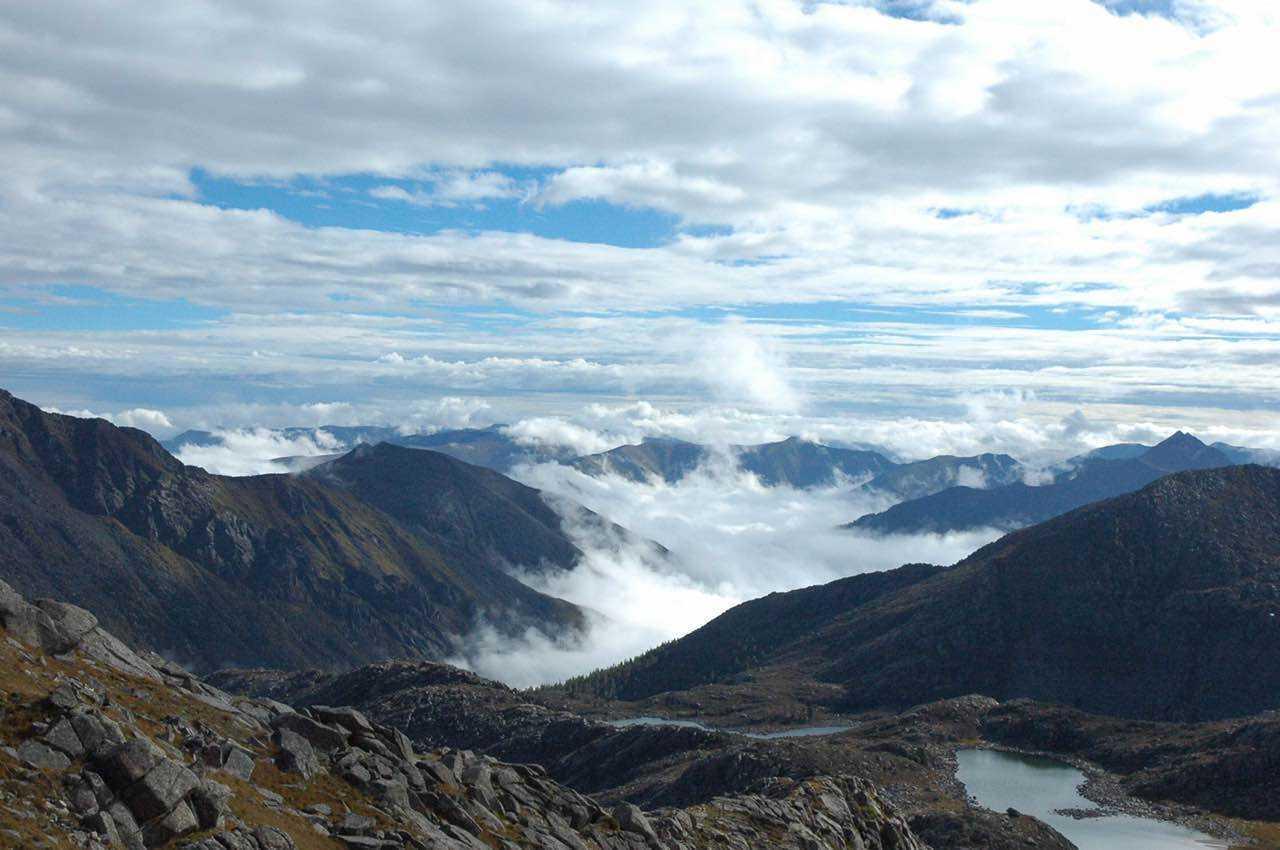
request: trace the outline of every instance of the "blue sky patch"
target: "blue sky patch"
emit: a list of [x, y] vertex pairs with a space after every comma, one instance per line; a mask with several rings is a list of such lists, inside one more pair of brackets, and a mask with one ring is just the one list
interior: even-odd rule
[[0, 326], [18, 330], [97, 331], [165, 330], [218, 320], [228, 315], [228, 311], [193, 304], [183, 299], [141, 299], [114, 294], [95, 287], [80, 285], [66, 285], [51, 288], [38, 295], [0, 295]]
[[[528, 233], [544, 238], [636, 248], [653, 248], [671, 242], [679, 231], [680, 217], [653, 209], [622, 206], [601, 201], [585, 200], [541, 208], [518, 197], [497, 197], [463, 201], [442, 198], [430, 200], [442, 180], [395, 180], [372, 175], [350, 175], [322, 180], [301, 178], [286, 182], [248, 182], [217, 176], [196, 168], [189, 177], [198, 190], [198, 201], [226, 209], [265, 209], [305, 226], [365, 229], [423, 236], [443, 231]], [[554, 173], [548, 169], [501, 168], [491, 169], [511, 179], [516, 186], [532, 187]], [[375, 196], [389, 188], [401, 191], [408, 198]]]
[[1150, 212], [1160, 212], [1178, 215], [1194, 215], [1210, 212], [1229, 212], [1247, 209], [1259, 202], [1258, 196], [1247, 193], [1232, 193], [1230, 194], [1207, 194], [1191, 197], [1173, 199], [1145, 208]]
[[1174, 0], [1094, 0], [1114, 12], [1121, 15], [1157, 15], [1170, 18], [1176, 18], [1176, 11], [1174, 7]]

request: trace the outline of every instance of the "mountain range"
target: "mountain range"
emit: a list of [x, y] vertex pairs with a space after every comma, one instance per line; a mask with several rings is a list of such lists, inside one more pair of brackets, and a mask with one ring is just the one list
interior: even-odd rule
[[[952, 566], [913, 564], [744, 602], [691, 633], [624, 663], [555, 686], [521, 692], [440, 663], [479, 621], [519, 636], [531, 627], [562, 638], [583, 623], [584, 611], [517, 582], [511, 568], [547, 573], [574, 569], [582, 555], [562, 526], [566, 515], [636, 545], [626, 530], [487, 469], [429, 449], [368, 440], [295, 474], [224, 477], [180, 463], [144, 432], [50, 413], [0, 391], [0, 682], [10, 698], [0, 718], [0, 839], [89, 831], [111, 846], [162, 848], [187, 835], [199, 850], [400, 849], [423, 846], [616, 847], [974, 848], [1071, 847], [1035, 817], [974, 807], [956, 779], [956, 751], [981, 745], [1038, 749], [1107, 766], [1106, 794], [1131, 793], [1171, 818], [1206, 818], [1226, 838], [1268, 834], [1276, 817], [1280, 692], [1280, 469], [1230, 463], [1241, 455], [1180, 433], [1154, 446], [1116, 445], [1070, 460], [1042, 487], [1026, 487], [1019, 463], [1001, 454], [897, 464], [880, 454], [792, 440], [735, 449], [730, 457], [766, 484], [871, 486], [918, 504], [913, 492], [1056, 493], [1055, 516], [1008, 534]], [[675, 480], [707, 456], [697, 444], [649, 441], [580, 463], [588, 470]], [[813, 736], [774, 739], [726, 731], [830, 724]], [[204, 682], [146, 649], [161, 650], [200, 671], [237, 664]], [[1119, 487], [1132, 491], [1073, 508], [1071, 501]], [[679, 729], [641, 719], [655, 714], [689, 719]], [[495, 449], [506, 436], [477, 433], [474, 443]]]
[[439, 453], [387, 446], [358, 450], [304, 475], [217, 476], [182, 464], [146, 433], [99, 420], [49, 414], [0, 390], [0, 576], [26, 595], [59, 597], [91, 609], [119, 636], [205, 669], [236, 662], [291, 667], [342, 665], [391, 657], [439, 658], [454, 652], [458, 638], [483, 621], [517, 632], [532, 626], [558, 636], [582, 624], [582, 611], [566, 602], [538, 593], [507, 574], [508, 566], [559, 570], [573, 565], [579, 553], [538, 491]]
[[776, 442], [752, 445], [734, 445], [720, 451], [710, 446], [666, 438], [646, 438], [642, 443], [626, 445], [570, 461], [571, 466], [590, 475], [616, 474], [633, 481], [659, 480], [671, 484], [679, 481], [699, 467], [719, 457], [756, 476], [764, 486], [787, 486], [804, 489], [836, 486], [846, 482], [902, 498], [912, 498], [963, 482], [984, 486], [1002, 484], [1022, 479], [1023, 471], [1018, 461], [1007, 455], [985, 454], [971, 457], [939, 456], [920, 461], [899, 464], [878, 451], [831, 446], [795, 437]]
[[[527, 445], [511, 437], [505, 425], [408, 435], [394, 428], [375, 426], [330, 426], [280, 429], [276, 434], [287, 441], [306, 437], [320, 446], [335, 444], [343, 448], [323, 455], [276, 457], [280, 471], [301, 472], [332, 460], [356, 446], [381, 442], [436, 451], [507, 475], [524, 463], [563, 463], [591, 476], [617, 475], [631, 481], [676, 484], [698, 468], [721, 461], [756, 476], [762, 485], [807, 488], [853, 486], [898, 502], [883, 512], [859, 517], [848, 527], [884, 534], [942, 533], [983, 528], [1010, 530], [1047, 519], [1089, 502], [1130, 492], [1166, 473], [1212, 466], [1252, 463], [1280, 466], [1280, 452], [1218, 443], [1208, 446], [1181, 431], [1159, 445], [1124, 443], [1100, 447], [1041, 471], [1031, 470], [1009, 454], [987, 453], [971, 456], [942, 455], [902, 463], [877, 450], [826, 445], [797, 437], [769, 443], [719, 447], [666, 437], [653, 437], [593, 454], [576, 457], [570, 449]], [[189, 448], [220, 445], [223, 437], [210, 431], [186, 431], [162, 444], [176, 455]]]
[[[764, 486], [787, 486], [805, 489], [851, 483], [903, 499], [916, 498], [954, 485], [995, 486], [1021, 480], [1025, 471], [1017, 460], [1005, 454], [984, 454], [970, 457], [940, 456], [901, 464], [878, 451], [827, 445], [796, 437], [770, 443], [718, 447], [666, 437], [652, 437], [595, 454], [575, 456], [570, 450], [528, 446], [508, 436], [506, 425], [495, 425], [484, 428], [445, 430], [429, 434], [405, 434], [393, 428], [373, 426], [325, 426], [314, 428], [285, 428], [274, 432], [283, 440], [309, 439], [320, 447], [335, 444], [342, 447], [324, 455], [275, 457], [281, 471], [303, 471], [333, 459], [356, 445], [382, 443], [428, 449], [506, 474], [525, 463], [561, 462], [592, 476], [614, 474], [635, 482], [659, 481], [674, 485], [699, 467], [720, 458], [757, 477]], [[215, 432], [187, 430], [162, 444], [176, 455], [188, 449], [222, 445], [223, 438]]]
[[[975, 692], [1003, 700], [1025, 697], [1111, 715], [1166, 720], [1203, 720], [1242, 715], [1280, 707], [1280, 470], [1254, 465], [1171, 474], [1135, 493], [1079, 509], [998, 540], [952, 567], [912, 565], [746, 602], [685, 637], [566, 688], [630, 702], [670, 691], [685, 691], [738, 680], [793, 690], [804, 680], [826, 689], [829, 704], [845, 712], [877, 707], [896, 708]], [[1178, 438], [1157, 457], [1188, 442]]]
[[1131, 445], [1108, 447], [1068, 461], [1048, 483], [1033, 487], [1021, 481], [986, 487], [954, 486], [898, 503], [882, 512], [861, 517], [846, 527], [883, 534], [941, 533], [981, 528], [1011, 530], [1040, 522], [1086, 504], [1137, 490], [1165, 475], [1181, 471], [1232, 466], [1232, 457], [1190, 435], [1179, 431], [1154, 447]]

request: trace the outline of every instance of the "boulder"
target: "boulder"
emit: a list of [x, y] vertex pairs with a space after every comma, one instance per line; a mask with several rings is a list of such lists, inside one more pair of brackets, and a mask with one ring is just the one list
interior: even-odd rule
[[87, 610], [71, 604], [49, 599], [38, 599], [34, 604], [52, 620], [59, 634], [62, 648], [51, 651], [58, 652], [65, 652], [79, 645], [83, 638], [98, 626], [98, 619]]
[[278, 729], [288, 729], [308, 740], [316, 749], [326, 752], [345, 747], [349, 736], [343, 729], [325, 724], [300, 714], [285, 713], [276, 718], [271, 725]]
[[296, 846], [292, 838], [280, 829], [268, 826], [260, 826], [252, 833], [258, 845], [261, 850], [296, 850]]
[[282, 771], [298, 773], [309, 780], [321, 767], [311, 744], [306, 738], [290, 729], [281, 727], [274, 736], [281, 752], [276, 762]]
[[139, 738], [116, 746], [107, 751], [97, 762], [99, 772], [111, 788], [121, 791], [140, 779], [160, 761], [160, 757], [151, 743]]
[[392, 727], [389, 731], [389, 738], [392, 745], [392, 751], [402, 759], [411, 763], [416, 759], [411, 741], [400, 729]]
[[657, 836], [653, 827], [641, 809], [634, 804], [622, 803], [615, 807], [612, 812], [613, 816], [617, 821], [622, 830], [640, 835], [652, 842], [657, 842]]
[[99, 811], [100, 806], [93, 787], [81, 775], [65, 775], [64, 780], [67, 799], [72, 809], [79, 815], [86, 818], [93, 815]]
[[173, 761], [161, 760], [137, 782], [123, 792], [123, 796], [137, 820], [144, 821], [163, 816], [175, 809], [184, 798], [199, 786], [199, 779], [187, 768]]
[[44, 612], [30, 604], [7, 583], [0, 581], [0, 625], [14, 638], [23, 644], [51, 651], [64, 651], [56, 648], [61, 645], [61, 638], [51, 618]]
[[19, 745], [17, 749], [18, 758], [24, 763], [31, 767], [50, 770], [64, 770], [70, 766], [70, 759], [63, 753], [45, 744], [35, 740], [28, 740]]
[[372, 817], [348, 811], [338, 828], [338, 832], [344, 835], [366, 835], [371, 834], [377, 824]]
[[198, 821], [200, 829], [223, 829], [227, 816], [231, 814], [228, 802], [233, 795], [229, 788], [217, 782], [207, 779], [201, 781], [199, 786], [192, 793], [189, 801]]
[[143, 830], [144, 843], [149, 847], [156, 847], [171, 841], [175, 838], [196, 831], [200, 826], [193, 810], [187, 802], [181, 801], [163, 817], [147, 825]]
[[122, 801], [115, 801], [108, 806], [106, 812], [114, 823], [124, 847], [128, 850], [145, 850], [145, 846], [140, 829], [131, 811]]
[[85, 755], [86, 749], [69, 719], [63, 718], [56, 723], [44, 736], [44, 742], [72, 759], [76, 759]]
[[223, 771], [242, 780], [247, 781], [251, 779], [255, 764], [253, 757], [243, 749], [234, 745], [228, 745], [224, 749], [223, 761], [221, 767]]
[[351, 733], [360, 733], [373, 734], [374, 730], [372, 725], [363, 713], [353, 708], [347, 707], [336, 708], [325, 706], [312, 706], [310, 710], [317, 718], [325, 723], [342, 727]]
[[69, 721], [90, 758], [97, 759], [112, 748], [124, 742], [125, 738], [118, 725], [108, 718], [96, 716], [84, 711], [72, 713]]
[[86, 828], [103, 837], [108, 847], [118, 850], [126, 846], [120, 833], [110, 815], [104, 812], [98, 811], [86, 818], [82, 823]]

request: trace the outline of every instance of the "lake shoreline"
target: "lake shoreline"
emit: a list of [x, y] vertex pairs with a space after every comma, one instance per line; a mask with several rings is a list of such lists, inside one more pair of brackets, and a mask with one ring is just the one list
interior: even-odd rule
[[1084, 774], [1085, 780], [1077, 789], [1081, 796], [1098, 806], [1098, 811], [1059, 809], [1055, 812], [1079, 820], [1116, 815], [1124, 815], [1168, 823], [1199, 832], [1228, 843], [1230, 847], [1253, 845], [1253, 838], [1236, 828], [1224, 818], [1186, 806], [1167, 803], [1154, 803], [1134, 796], [1124, 791], [1118, 777], [1086, 759], [1043, 750], [1027, 749], [984, 740], [953, 747], [950, 761], [955, 782], [961, 787], [967, 805], [984, 808], [968, 790], [959, 778], [959, 752], [963, 750], [984, 750], [1018, 756], [1046, 759], [1074, 768]]

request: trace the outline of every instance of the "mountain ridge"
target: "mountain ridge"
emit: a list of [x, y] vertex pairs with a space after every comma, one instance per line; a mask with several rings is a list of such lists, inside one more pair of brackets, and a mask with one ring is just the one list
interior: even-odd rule
[[395, 656], [444, 657], [453, 651], [455, 640], [482, 620], [544, 628], [556, 633], [581, 626], [583, 614], [573, 605], [535, 592], [482, 558], [445, 552], [395, 518], [347, 492], [312, 478], [284, 475], [222, 477], [180, 463], [147, 434], [105, 422], [47, 413], [0, 391], [0, 574], [24, 593], [65, 598], [93, 610], [121, 637], [170, 653], [202, 668], [247, 661], [290, 667], [345, 665]]
[[[667, 691], [692, 689], [745, 676], [759, 683], [807, 680], [840, 689], [831, 707], [849, 711], [909, 705], [976, 692], [1000, 699], [1027, 697], [1109, 714], [1167, 720], [1206, 720], [1280, 708], [1280, 501], [1280, 470], [1255, 465], [1173, 473], [1137, 492], [1089, 506], [1000, 538], [952, 567], [907, 566], [876, 580], [901, 584], [887, 593], [848, 596], [850, 589], [873, 581], [862, 576], [756, 600], [736, 607], [690, 635], [618, 667], [567, 684], [564, 689], [624, 700], [642, 699]], [[818, 618], [801, 636], [772, 636], [789, 611], [805, 611]], [[723, 648], [730, 643], [743, 649], [736, 656]]]
[[1056, 475], [1052, 483], [1033, 487], [1020, 481], [993, 488], [950, 487], [928, 495], [898, 503], [885, 510], [859, 518], [842, 527], [883, 534], [943, 533], [983, 528], [1010, 530], [1040, 522], [1087, 504], [1134, 491], [1171, 472], [1231, 466], [1230, 458], [1181, 430], [1138, 455], [1114, 457], [1092, 452]]

